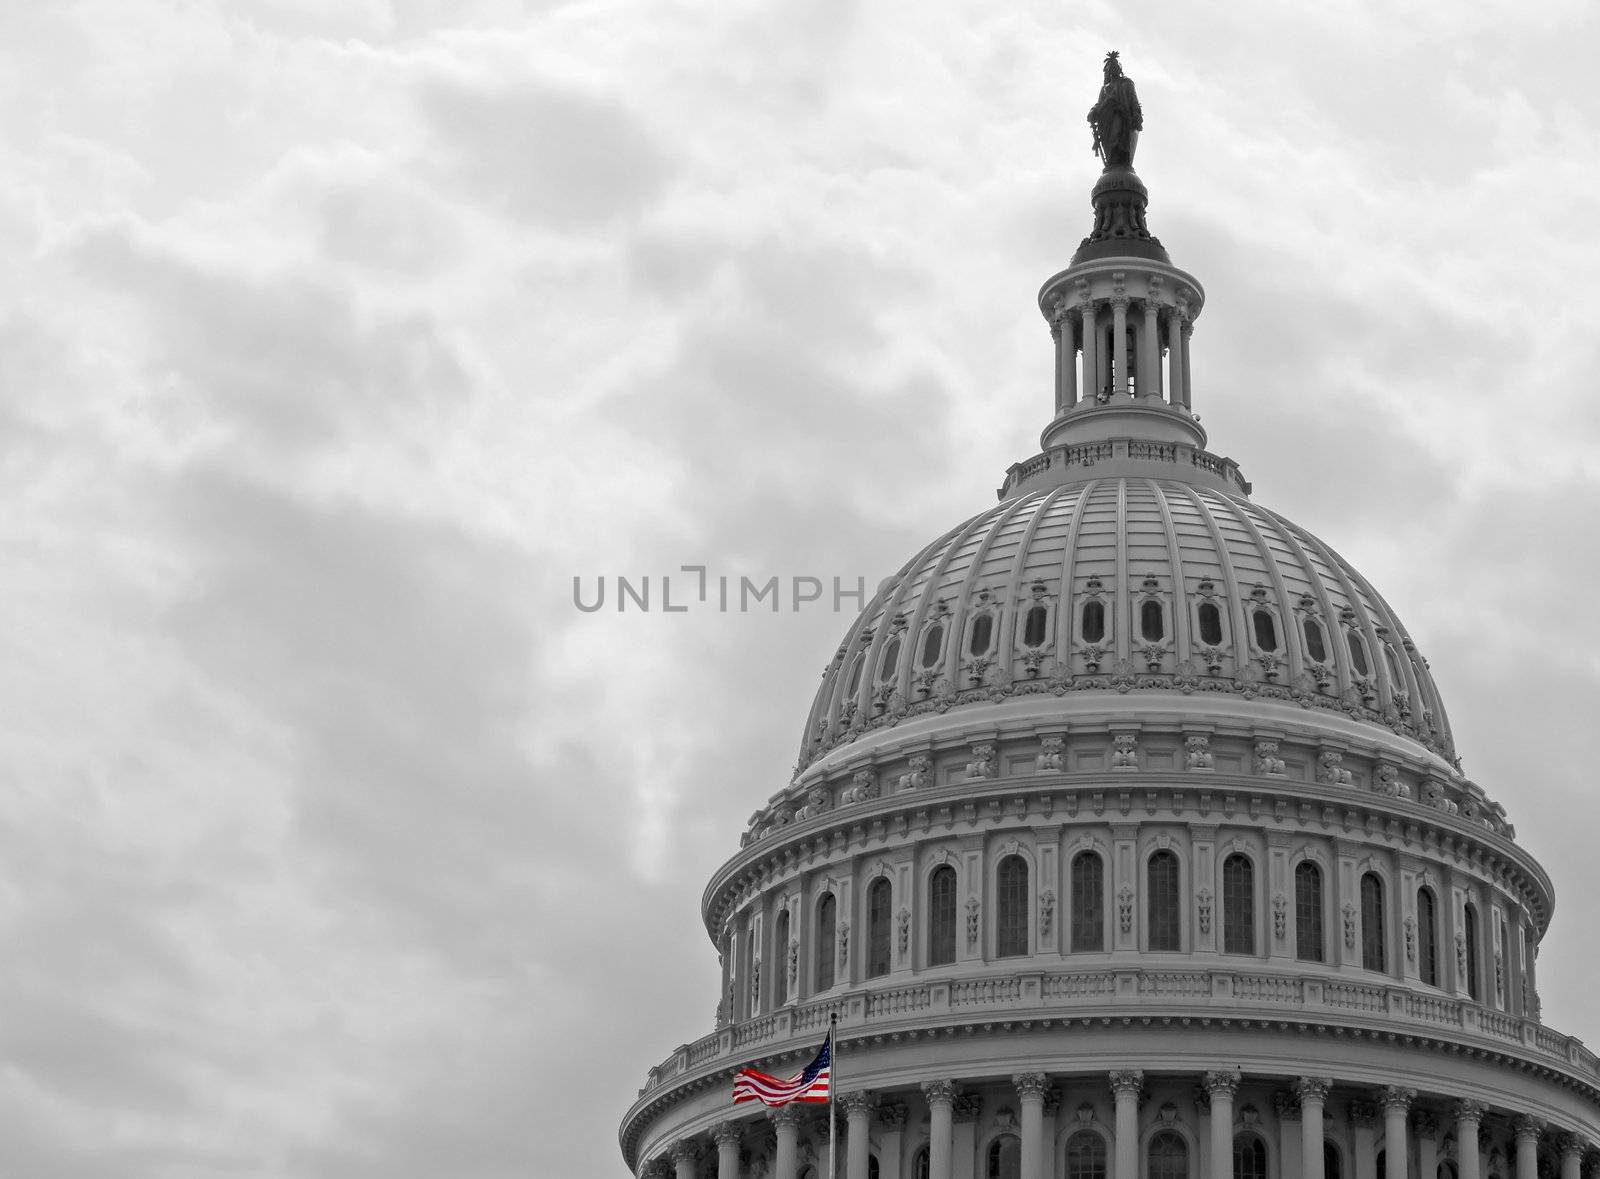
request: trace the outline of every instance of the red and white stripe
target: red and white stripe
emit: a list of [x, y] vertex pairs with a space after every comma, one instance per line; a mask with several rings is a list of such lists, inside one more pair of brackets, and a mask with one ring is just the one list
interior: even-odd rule
[[756, 1101], [775, 1108], [793, 1102], [826, 1102], [829, 1098], [829, 1069], [823, 1069], [808, 1079], [806, 1072], [785, 1080], [750, 1069], [741, 1069], [736, 1076], [733, 1089], [733, 1103]]

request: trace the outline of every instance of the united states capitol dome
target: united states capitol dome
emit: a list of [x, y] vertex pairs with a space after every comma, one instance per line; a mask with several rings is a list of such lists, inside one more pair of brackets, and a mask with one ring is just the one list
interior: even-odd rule
[[[1175, 266], [1146, 223], [1147, 192], [1131, 166], [1143, 114], [1113, 52], [1090, 120], [1104, 167], [1091, 192], [1091, 232], [1037, 295], [1056, 353], [1040, 450], [1007, 470], [995, 503], [924, 546], [878, 588], [829, 660], [803, 730], [796, 772], [758, 804], [733, 854], [711, 874], [700, 909], [721, 967], [712, 1027], [651, 1069], [619, 1132], [633, 1174], [661, 1179], [1078, 1179], [1584, 1179], [1600, 1168], [1600, 1057], [1540, 1020], [1537, 955], [1554, 911], [1554, 886], [1494, 801], [1461, 771], [1441, 697], [1421, 651], [1377, 589], [1322, 539], [1256, 503], [1236, 461], [1214, 452], [1195, 412], [1190, 340], [1206, 298], [1198, 280]], [[732, 1105], [729, 1090], [739, 1069], [798, 1074], [833, 1027], [831, 1110]]]

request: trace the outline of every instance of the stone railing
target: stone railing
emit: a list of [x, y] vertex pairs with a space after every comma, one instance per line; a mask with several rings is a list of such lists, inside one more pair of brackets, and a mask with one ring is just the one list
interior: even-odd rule
[[683, 1047], [651, 1071], [641, 1096], [686, 1074], [716, 1065], [731, 1066], [779, 1051], [805, 1051], [828, 1026], [830, 1014], [838, 1014], [840, 1030], [872, 1033], [958, 1025], [969, 1020], [1073, 1018], [1182, 1011], [1202, 1018], [1328, 1020], [1417, 1035], [1431, 1034], [1503, 1047], [1525, 1059], [1546, 1061], [1592, 1083], [1600, 1084], [1600, 1061], [1579, 1040], [1527, 1020], [1442, 994], [1417, 992], [1406, 988], [1284, 974], [1191, 970], [1104, 970], [1039, 972], [961, 979], [941, 978], [894, 988], [848, 991], [821, 1002], [794, 1005], [718, 1031]]
[[1175, 467], [1186, 466], [1222, 480], [1247, 495], [1252, 487], [1233, 460], [1183, 443], [1159, 443], [1136, 439], [1117, 438], [1106, 441], [1055, 447], [1007, 469], [1005, 481], [997, 495], [1003, 500], [1025, 482], [1049, 471], [1082, 468], [1087, 471], [1098, 463], [1125, 460], [1171, 464]]

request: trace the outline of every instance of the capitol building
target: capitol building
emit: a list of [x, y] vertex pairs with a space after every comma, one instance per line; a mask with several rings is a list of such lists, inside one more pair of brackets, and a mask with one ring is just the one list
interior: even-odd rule
[[1040, 451], [1006, 470], [996, 503], [935, 538], [886, 581], [842, 636], [804, 723], [797, 776], [757, 811], [735, 854], [712, 874], [701, 908], [723, 972], [715, 1027], [652, 1068], [620, 1128], [622, 1155], [633, 1174], [674, 1179], [827, 1179], [827, 1106], [731, 1104], [735, 1071], [800, 1072], [838, 1017], [835, 1102], [839, 1179], [1581, 1179], [1600, 1138], [1600, 1064], [1578, 1040], [1541, 1023], [1535, 961], [1553, 910], [1553, 886], [1490, 791], [1464, 776], [1428, 660], [1376, 588], [1325, 541], [1259, 504], [1239, 464], [1215, 451], [1195, 413], [1205, 356], [1190, 341], [1206, 303], [1201, 281], [1174, 264], [1146, 220], [1147, 191], [1132, 167], [1143, 112], [1114, 54], [1090, 120], [1104, 169], [1093, 189], [1090, 233], [1038, 296], [1056, 354]]

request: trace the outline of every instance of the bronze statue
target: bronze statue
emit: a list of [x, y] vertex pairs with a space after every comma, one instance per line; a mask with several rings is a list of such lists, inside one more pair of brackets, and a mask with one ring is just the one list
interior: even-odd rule
[[1103, 159], [1106, 167], [1131, 167], [1139, 132], [1142, 128], [1142, 113], [1133, 82], [1123, 74], [1116, 50], [1107, 54], [1104, 64], [1104, 79], [1097, 101], [1087, 115], [1094, 134], [1093, 151]]

